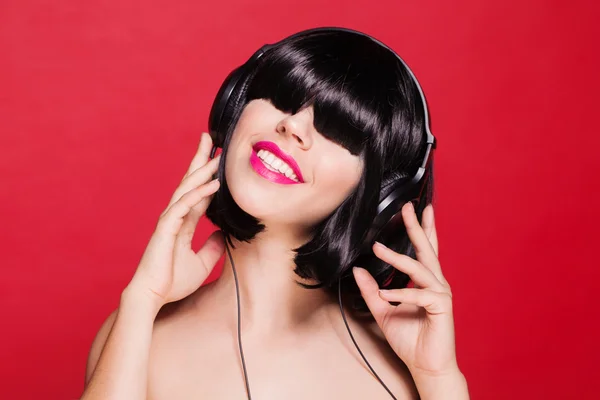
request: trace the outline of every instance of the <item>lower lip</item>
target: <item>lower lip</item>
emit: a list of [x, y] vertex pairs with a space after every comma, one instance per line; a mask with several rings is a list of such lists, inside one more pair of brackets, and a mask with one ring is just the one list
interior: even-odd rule
[[275, 183], [282, 184], [296, 184], [300, 183], [289, 178], [282, 174], [274, 172], [266, 167], [261, 160], [257, 155], [256, 151], [253, 148], [250, 158], [250, 163], [252, 167], [259, 175], [268, 180]]

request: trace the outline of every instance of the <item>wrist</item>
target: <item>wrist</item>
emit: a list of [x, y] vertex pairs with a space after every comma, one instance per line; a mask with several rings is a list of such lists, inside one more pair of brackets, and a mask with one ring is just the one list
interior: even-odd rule
[[119, 308], [126, 310], [135, 310], [136, 313], [146, 314], [153, 319], [155, 318], [161, 308], [164, 304], [162, 300], [156, 295], [147, 290], [143, 290], [130, 283], [123, 291], [121, 294]]
[[457, 368], [447, 372], [434, 374], [424, 373], [412, 373], [421, 400], [469, 400], [469, 396], [466, 378], [462, 372]]

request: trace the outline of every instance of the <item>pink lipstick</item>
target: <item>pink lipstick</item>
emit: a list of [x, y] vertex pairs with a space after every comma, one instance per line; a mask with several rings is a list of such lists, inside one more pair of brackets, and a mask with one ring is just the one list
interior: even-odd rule
[[[293, 158], [282, 151], [274, 142], [266, 141], [261, 141], [256, 143], [253, 147], [250, 159], [250, 163], [253, 169], [260, 175], [266, 179], [275, 183], [284, 184], [296, 184], [304, 182], [299, 166]], [[296, 176], [298, 182], [277, 171], [274, 171], [266, 166], [264, 162], [259, 158], [257, 154], [260, 150], [264, 150], [268, 151], [287, 164]]]

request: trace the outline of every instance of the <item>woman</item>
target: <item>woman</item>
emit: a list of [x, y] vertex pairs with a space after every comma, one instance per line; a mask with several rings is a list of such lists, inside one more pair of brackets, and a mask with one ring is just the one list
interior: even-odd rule
[[[121, 295], [120, 306], [109, 316], [97, 334], [89, 354], [83, 399], [241, 399], [364, 399], [469, 399], [467, 385], [456, 360], [450, 286], [441, 273], [432, 204], [433, 182], [431, 173], [418, 197], [416, 211], [408, 201], [399, 214], [404, 228], [385, 238], [385, 246], [365, 239], [377, 213], [378, 203], [418, 170], [426, 149], [426, 108], [416, 83], [396, 54], [363, 34], [341, 29], [318, 29], [299, 33], [272, 46], [252, 62], [232, 112], [215, 115], [223, 87], [211, 112], [211, 129], [221, 133], [203, 134], [196, 156], [160, 219], [133, 278]], [[191, 250], [191, 240], [198, 220], [204, 214], [221, 229], [213, 233], [198, 252]], [[207, 285], [200, 287], [227, 249], [222, 277]], [[214, 144], [222, 147], [221, 154], [210, 160]], [[369, 242], [366, 253], [360, 244]], [[405, 288], [411, 279], [416, 287]]]

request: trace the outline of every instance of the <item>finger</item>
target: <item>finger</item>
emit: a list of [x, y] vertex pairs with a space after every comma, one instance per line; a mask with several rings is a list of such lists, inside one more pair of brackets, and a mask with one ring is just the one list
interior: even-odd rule
[[418, 219], [411, 202], [407, 202], [402, 208], [402, 215], [407, 233], [414, 247], [418, 261], [433, 272], [437, 278], [441, 280], [441, 268], [437, 257], [434, 250], [418, 220]]
[[406, 255], [398, 253], [390, 249], [379, 242], [375, 242], [373, 249], [374, 254], [379, 258], [410, 277], [414, 284], [424, 288], [430, 288], [436, 290], [443, 290], [443, 285], [434, 274], [431, 270], [422, 265], [422, 263]]
[[[195, 254], [188, 249], [184, 249], [176, 246], [173, 255], [173, 264], [177, 266], [186, 263], [193, 262], [193, 268], [184, 273], [185, 277], [183, 283], [186, 291], [192, 292], [198, 289], [205, 281], [213, 270], [216, 263], [224, 251], [224, 243], [223, 239], [219, 238], [220, 231], [215, 231], [209, 237], [204, 244], [200, 252]], [[175, 268], [173, 272], [174, 274], [173, 280], [178, 280], [178, 274], [182, 274], [182, 268]], [[168, 298], [169, 302], [178, 300], [182, 297], [173, 297]], [[194, 256], [197, 260], [191, 261], [190, 256], [193, 260]]]
[[208, 183], [193, 189], [186, 193], [163, 213], [159, 219], [156, 230], [163, 235], [170, 237], [176, 237], [180, 230], [185, 216], [189, 213], [192, 208], [206, 197], [214, 193], [219, 187], [219, 183], [218, 178]]
[[211, 153], [213, 143], [210, 134], [203, 132], [200, 141], [197, 152], [192, 160], [187, 172], [186, 173], [183, 178], [182, 181], [188, 176], [196, 170], [207, 163]]
[[205, 213], [214, 196], [214, 193], [203, 199], [197, 204], [191, 208], [190, 212], [185, 216], [179, 233], [176, 240], [178, 247], [189, 248], [196, 230], [196, 228], [200, 219]]
[[427, 312], [432, 315], [443, 314], [449, 314], [452, 310], [452, 297], [445, 293], [439, 293], [431, 290], [408, 288], [401, 288], [403, 289], [384, 290], [380, 290], [379, 295], [383, 300], [391, 302], [399, 302], [402, 304], [409, 304], [424, 307]]
[[430, 204], [424, 209], [422, 220], [422, 226], [436, 255], [439, 260], [439, 253], [437, 236], [433, 206], [434, 205]]
[[[225, 248], [224, 241], [220, 232], [215, 230], [204, 243], [200, 251], [196, 254], [192, 253], [191, 257], [196, 257], [193, 269], [185, 274], [187, 280], [184, 284], [189, 285], [190, 290], [194, 291], [207, 279], [219, 259], [223, 253]], [[176, 246], [173, 255], [173, 261], [174, 265], [180, 265], [180, 263], [185, 263], [190, 262], [190, 248], [185, 249]]]
[[437, 231], [435, 223], [435, 216], [433, 206], [432, 204], [429, 204], [423, 212], [423, 228], [427, 235], [435, 254], [438, 259], [437, 266], [433, 266], [432, 269], [434, 273], [438, 278], [441, 282], [447, 286], [449, 285], [441, 269], [441, 265], [439, 261], [439, 247], [437, 235]]
[[379, 289], [377, 282], [375, 280], [367, 270], [359, 267], [354, 267], [353, 272], [355, 279], [364, 300], [375, 319], [381, 328], [387, 313], [394, 307], [378, 295]]
[[196, 254], [200, 259], [202, 264], [206, 269], [206, 276], [207, 276], [224, 253], [225, 251], [225, 242], [223, 233], [219, 230], [213, 232], [205, 242], [200, 249]]
[[217, 170], [220, 157], [219, 155], [203, 166], [199, 168], [185, 178], [174, 192], [172, 197], [169, 202], [167, 209], [173, 204], [180, 199], [182, 195], [210, 180], [213, 175]]

